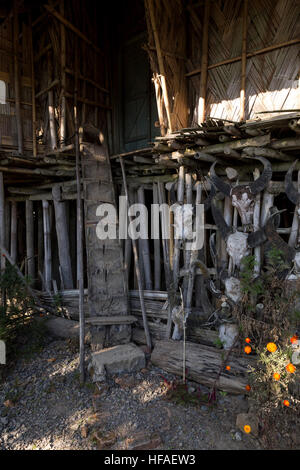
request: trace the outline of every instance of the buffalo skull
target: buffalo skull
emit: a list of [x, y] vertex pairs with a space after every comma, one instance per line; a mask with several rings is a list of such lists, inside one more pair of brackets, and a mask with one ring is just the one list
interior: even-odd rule
[[264, 157], [254, 157], [263, 163], [264, 169], [260, 177], [256, 180], [246, 185], [240, 185], [232, 186], [218, 177], [215, 171], [215, 166], [217, 162], [213, 163], [210, 169], [210, 178], [215, 187], [226, 196], [231, 197], [232, 205], [236, 207], [241, 218], [243, 226], [251, 224], [252, 222], [253, 213], [255, 200], [255, 196], [263, 190], [271, 179], [272, 175], [272, 168], [270, 163]]

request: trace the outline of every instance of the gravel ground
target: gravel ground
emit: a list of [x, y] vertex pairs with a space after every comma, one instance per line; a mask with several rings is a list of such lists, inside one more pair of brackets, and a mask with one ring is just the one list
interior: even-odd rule
[[[180, 405], [166, 399], [166, 388], [162, 374], [169, 382], [176, 378], [149, 364], [146, 369], [134, 374], [110, 377], [107, 383], [99, 387], [90, 383], [81, 386], [78, 371], [78, 353], [68, 342], [55, 340], [46, 345], [41, 353], [36, 354], [27, 360], [19, 360], [14, 368], [10, 371], [0, 389], [0, 449], [22, 450], [47, 449], [64, 450], [91, 449], [130, 449], [142, 443], [145, 447], [169, 450], [222, 449], [259, 449], [259, 444], [253, 437], [243, 434], [235, 428], [236, 413], [247, 411], [247, 400], [242, 396], [220, 395], [216, 406], [212, 407], [202, 404], [198, 406], [188, 405]], [[200, 385], [189, 383], [189, 390], [192, 394]], [[206, 392], [205, 388], [201, 386], [201, 393]]]

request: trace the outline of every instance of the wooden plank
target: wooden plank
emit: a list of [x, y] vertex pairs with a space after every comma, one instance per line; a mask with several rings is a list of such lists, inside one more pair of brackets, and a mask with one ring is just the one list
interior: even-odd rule
[[85, 322], [86, 324], [99, 325], [112, 325], [131, 324], [136, 322], [139, 320], [135, 317], [130, 315], [128, 316], [123, 315], [121, 316], [111, 316], [91, 317], [87, 318]]

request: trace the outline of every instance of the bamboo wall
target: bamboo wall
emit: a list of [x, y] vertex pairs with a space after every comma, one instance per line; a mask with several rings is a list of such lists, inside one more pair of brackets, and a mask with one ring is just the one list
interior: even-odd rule
[[[211, 117], [236, 121], [253, 118], [262, 112], [289, 109], [299, 109], [300, 98], [299, 91], [299, 2], [292, 0], [256, 0], [249, 2], [245, 0], [234, 1], [230, 0], [176, 2], [176, 9], [173, 2], [158, 2], [154, 0], [145, 4], [149, 16], [151, 3], [155, 8], [156, 25], [148, 21], [149, 45], [149, 55], [154, 76], [162, 73], [158, 62], [159, 48], [154, 51], [154, 26], [161, 47], [171, 109], [176, 108], [176, 98], [182, 107], [185, 102], [185, 86], [188, 91], [188, 104], [186, 108], [189, 114], [189, 125], [194, 126]], [[173, 130], [179, 129], [183, 119], [171, 119]], [[180, 61], [179, 54], [183, 54], [187, 60]], [[177, 69], [171, 68], [169, 64], [176, 64]], [[184, 113], [181, 108], [180, 117]]]

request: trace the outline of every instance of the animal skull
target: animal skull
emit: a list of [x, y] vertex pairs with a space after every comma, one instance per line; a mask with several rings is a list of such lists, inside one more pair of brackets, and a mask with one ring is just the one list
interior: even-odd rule
[[225, 195], [231, 198], [233, 206], [237, 207], [243, 225], [248, 225], [252, 223], [254, 206], [255, 200], [255, 196], [266, 187], [272, 176], [272, 168], [270, 163], [263, 157], [254, 157], [263, 163], [264, 169], [260, 177], [247, 185], [238, 185], [234, 187], [227, 183], [217, 176], [215, 169], [216, 162], [210, 167], [210, 177], [213, 184], [220, 191]]
[[242, 259], [250, 254], [250, 250], [248, 246], [248, 234], [241, 232], [235, 232], [228, 236], [226, 243], [226, 248], [229, 255], [232, 259], [234, 266], [240, 267]]

